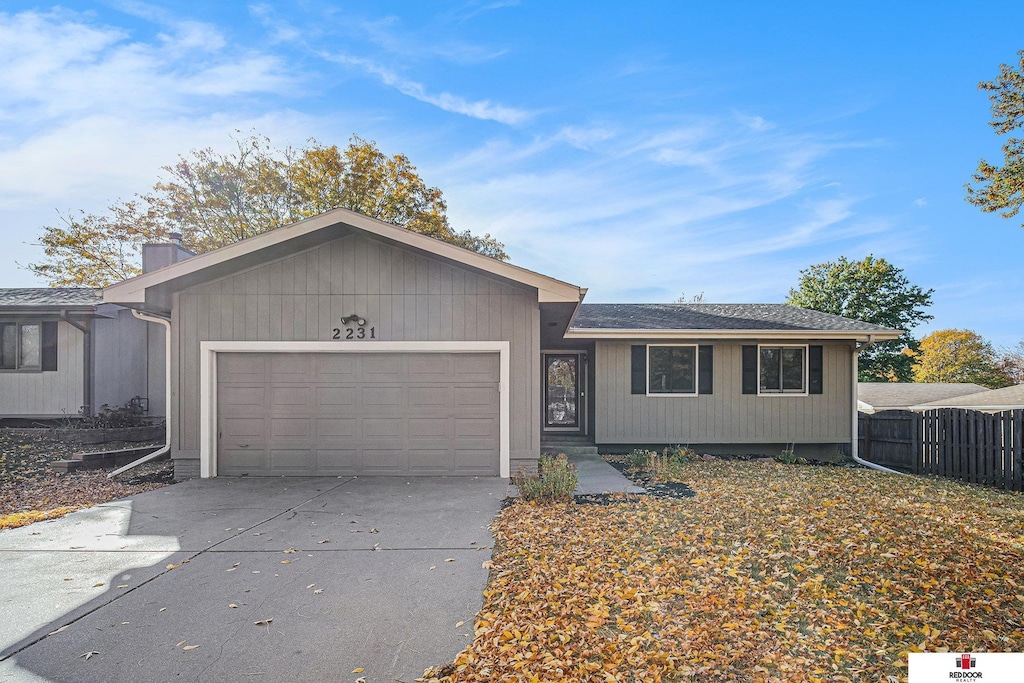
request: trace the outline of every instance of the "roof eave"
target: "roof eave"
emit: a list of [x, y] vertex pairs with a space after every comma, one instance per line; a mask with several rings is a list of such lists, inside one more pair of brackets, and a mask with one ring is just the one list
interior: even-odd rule
[[124, 304], [145, 304], [147, 289], [253, 253], [286, 241], [338, 225], [346, 225], [379, 237], [445, 258], [505, 279], [511, 280], [537, 289], [539, 302], [579, 302], [584, 292], [579, 287], [445, 242], [344, 209], [335, 209], [326, 213], [243, 240], [110, 286], [103, 290], [104, 302]]
[[930, 410], [947, 409], [973, 410], [983, 412], [999, 412], [1022, 409], [1022, 404], [1018, 403], [1016, 404], [994, 405], [935, 405], [925, 404], [910, 406], [909, 410], [917, 412], [922, 412]]
[[867, 331], [841, 330], [761, 330], [755, 329], [731, 330], [640, 329], [570, 328], [564, 336], [568, 339], [650, 339], [673, 338], [722, 339], [819, 339], [852, 340], [860, 342], [886, 341], [899, 338], [902, 332], [894, 330]]

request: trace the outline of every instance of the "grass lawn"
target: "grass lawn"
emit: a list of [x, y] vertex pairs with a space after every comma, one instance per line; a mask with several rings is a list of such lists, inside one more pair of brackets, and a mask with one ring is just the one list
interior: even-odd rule
[[642, 499], [604, 505], [514, 503], [494, 523], [498, 543], [484, 606], [476, 622], [474, 643], [443, 671], [445, 681], [906, 681], [908, 651], [1024, 651], [1024, 496], [936, 479], [893, 475], [862, 469], [718, 461], [682, 465], [679, 478], [696, 490], [696, 497], [682, 500]]

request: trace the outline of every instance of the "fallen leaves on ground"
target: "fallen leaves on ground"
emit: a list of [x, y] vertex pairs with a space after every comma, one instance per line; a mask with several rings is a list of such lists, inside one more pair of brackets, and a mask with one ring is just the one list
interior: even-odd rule
[[108, 450], [138, 446], [143, 444], [116, 443], [87, 446], [59, 441], [42, 434], [20, 434], [3, 428], [0, 432], [0, 529], [19, 527], [37, 521], [59, 517], [76, 510], [162, 487], [173, 482], [172, 465], [168, 462], [145, 463], [132, 471], [112, 480], [106, 479], [107, 469], [69, 473], [55, 472], [48, 467], [51, 462], [71, 458], [72, 454], [83, 449]]
[[450, 664], [425, 676], [426, 681], [675, 681], [680, 680], [790, 682], [905, 680], [908, 651], [1022, 651], [1024, 644], [1024, 496], [932, 478], [904, 477], [861, 469], [722, 461], [687, 464], [679, 475], [698, 495], [686, 500], [635, 498], [606, 506], [517, 503], [506, 508], [493, 526], [498, 543], [484, 605], [475, 623], [475, 641]]

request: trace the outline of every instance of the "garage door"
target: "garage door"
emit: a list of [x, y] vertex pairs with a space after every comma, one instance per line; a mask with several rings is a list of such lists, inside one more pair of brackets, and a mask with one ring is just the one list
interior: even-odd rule
[[499, 355], [493, 353], [219, 353], [217, 367], [218, 474], [230, 476], [395, 475], [497, 475], [499, 471]]

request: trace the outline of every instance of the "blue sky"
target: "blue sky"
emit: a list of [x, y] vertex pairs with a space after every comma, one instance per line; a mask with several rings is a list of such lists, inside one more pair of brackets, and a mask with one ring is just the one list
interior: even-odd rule
[[858, 259], [872, 252], [904, 269], [911, 282], [934, 290], [933, 321], [917, 330], [970, 327], [1000, 346], [1023, 339], [1024, 227], [967, 205], [963, 188], [981, 157], [998, 163], [1001, 140], [989, 129], [989, 100], [976, 86], [1018, 58], [1024, 4], [994, 1], [981, 11], [961, 3], [589, 2], [585, 4], [500, 0], [476, 2], [69, 2], [59, 6], [13, 0], [0, 8], [0, 287], [42, 286], [19, 265], [41, 257], [34, 237], [63, 210], [94, 211], [153, 186], [160, 168], [194, 147], [230, 148], [232, 132], [256, 130], [280, 146], [308, 140], [344, 144], [353, 133], [376, 141], [383, 152], [408, 154], [426, 181], [444, 190], [453, 227], [491, 233], [505, 242], [514, 263], [588, 288], [590, 302], [665, 302], [701, 292], [714, 302], [782, 302], [803, 267], [844, 256]]

